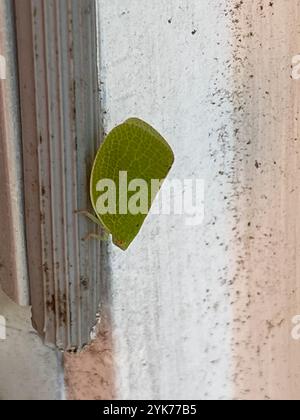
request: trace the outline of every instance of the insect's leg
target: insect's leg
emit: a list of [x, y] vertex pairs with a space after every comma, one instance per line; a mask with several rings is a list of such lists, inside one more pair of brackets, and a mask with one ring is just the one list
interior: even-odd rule
[[103, 227], [100, 221], [97, 217], [85, 210], [79, 210], [74, 212], [77, 214], [83, 215], [85, 216], [92, 221], [98, 225], [102, 228]]
[[[83, 238], [84, 241], [91, 240], [89, 239], [94, 239], [102, 241], [108, 241], [110, 235], [105, 229], [102, 235], [94, 233], [90, 233]], [[89, 219], [99, 226], [101, 229], [102, 230], [104, 229], [103, 226], [98, 218], [92, 214], [85, 210], [80, 210], [82, 211], [77, 211], [74, 213], [86, 216]]]
[[90, 233], [84, 238], [82, 239], [85, 241], [92, 240], [90, 239], [95, 239], [101, 241], [108, 241], [109, 239], [109, 234], [105, 232], [104, 235], [99, 235], [94, 233]]

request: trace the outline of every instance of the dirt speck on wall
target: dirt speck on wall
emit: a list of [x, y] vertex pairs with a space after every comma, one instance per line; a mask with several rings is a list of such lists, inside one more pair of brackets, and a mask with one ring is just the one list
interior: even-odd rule
[[66, 398], [70, 400], [110, 400], [116, 398], [114, 387], [114, 373], [111, 329], [107, 317], [104, 317], [101, 321], [96, 339], [80, 353], [66, 353], [64, 358], [65, 368]]

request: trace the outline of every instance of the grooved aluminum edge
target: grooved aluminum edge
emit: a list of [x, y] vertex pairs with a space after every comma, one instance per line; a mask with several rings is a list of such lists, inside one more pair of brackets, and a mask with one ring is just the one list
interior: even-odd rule
[[0, 80], [0, 229], [1, 233], [0, 250], [0, 285], [8, 296], [20, 305], [28, 305], [28, 281], [26, 260], [24, 220], [22, 166], [20, 116], [19, 107], [18, 82], [16, 53], [13, 3], [9, 0], [1, 0], [0, 5], [0, 53], [5, 66], [5, 78]]
[[61, 349], [81, 348], [90, 341], [90, 332], [95, 323], [100, 299], [100, 243], [93, 241], [83, 241], [84, 236], [95, 229], [84, 217], [75, 214], [76, 210], [89, 208], [89, 177], [92, 164], [100, 139], [98, 91], [95, 1], [91, 0], [15, 0], [19, 58], [23, 136], [26, 219], [31, 298], [34, 325], [48, 344], [54, 344]]

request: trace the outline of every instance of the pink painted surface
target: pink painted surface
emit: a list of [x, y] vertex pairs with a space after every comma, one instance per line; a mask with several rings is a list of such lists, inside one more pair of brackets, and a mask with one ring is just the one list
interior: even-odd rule
[[115, 386], [114, 361], [112, 344], [111, 329], [107, 319], [103, 319], [96, 340], [79, 353], [66, 353], [64, 358], [65, 362], [65, 377], [67, 398], [70, 400], [108, 400], [116, 398]]
[[234, 358], [234, 375], [235, 397], [242, 399], [300, 399], [300, 343], [291, 338], [292, 318], [300, 312], [300, 246], [299, 242], [300, 226], [300, 182], [300, 132], [299, 128], [300, 82], [291, 78], [291, 65], [293, 56], [299, 52], [300, 46], [299, 22], [300, 16], [300, 1], [275, 1], [236, 2], [240, 6], [231, 9], [230, 16], [233, 35], [233, 65], [234, 89], [232, 93], [235, 106], [234, 122], [237, 132], [235, 152], [235, 198], [232, 202], [236, 223], [233, 241], [236, 255], [235, 261], [237, 268], [233, 276], [232, 302], [233, 306], [233, 328], [232, 351]]

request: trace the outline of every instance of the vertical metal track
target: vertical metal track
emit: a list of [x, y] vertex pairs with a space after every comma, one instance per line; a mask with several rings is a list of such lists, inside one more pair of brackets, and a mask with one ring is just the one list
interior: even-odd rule
[[1, 0], [0, 5], [0, 64], [1, 68], [0, 87], [0, 230], [1, 234], [0, 249], [0, 285], [9, 297], [21, 305], [28, 305], [28, 281], [26, 260], [23, 197], [23, 186], [22, 163], [20, 117], [19, 106], [18, 75], [16, 53], [13, 3], [9, 0]]
[[25, 186], [25, 203], [27, 234], [27, 246], [30, 283], [30, 295], [33, 312], [33, 322], [40, 334], [44, 335], [45, 341], [62, 349], [80, 348], [90, 341], [90, 330], [95, 324], [100, 298], [100, 243], [83, 240], [84, 236], [95, 229], [87, 220], [76, 214], [76, 210], [89, 208], [89, 176], [93, 159], [100, 140], [96, 30], [96, 8], [94, 0], [15, 0], [19, 66]]

